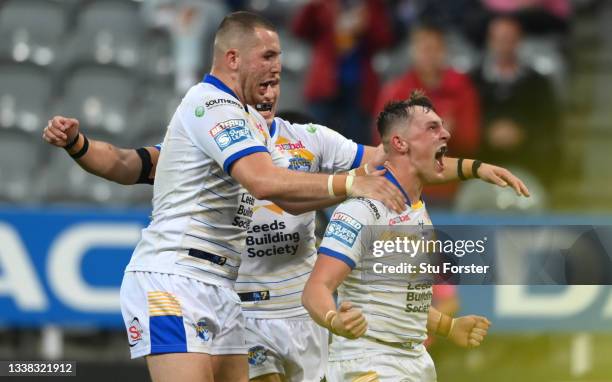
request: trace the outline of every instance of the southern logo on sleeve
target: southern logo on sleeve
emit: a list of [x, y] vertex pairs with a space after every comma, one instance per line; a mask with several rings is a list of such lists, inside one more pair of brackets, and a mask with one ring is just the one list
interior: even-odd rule
[[361, 223], [351, 216], [341, 212], [335, 212], [331, 219], [324, 236], [332, 238], [340, 242], [349, 247], [353, 246], [361, 229], [363, 227]]
[[251, 133], [247, 126], [245, 119], [231, 119], [219, 123], [212, 128], [209, 133], [214, 139], [217, 145], [222, 151], [232, 145], [252, 137]]

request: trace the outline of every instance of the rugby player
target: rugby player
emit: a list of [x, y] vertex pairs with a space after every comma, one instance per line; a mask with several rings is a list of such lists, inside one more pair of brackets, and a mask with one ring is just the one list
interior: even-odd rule
[[[402, 209], [401, 194], [381, 176], [319, 175], [287, 170], [285, 160], [272, 143], [265, 121], [253, 108], [246, 106], [246, 89], [278, 80], [280, 73], [280, 43], [274, 27], [261, 17], [247, 12], [236, 12], [225, 17], [216, 32], [211, 73], [187, 92], [169, 124], [157, 165], [154, 187], [152, 222], [144, 231], [124, 274], [120, 296], [122, 312], [130, 340], [132, 357], [145, 356], [153, 381], [244, 381], [248, 379], [244, 321], [234, 286], [254, 208], [255, 199], [301, 202], [311, 200], [330, 199], [330, 193], [338, 196], [359, 195], [380, 199], [398, 211]], [[76, 160], [87, 152], [90, 143], [84, 135], [80, 134], [67, 145]], [[271, 153], [277, 163], [282, 163], [285, 168], [273, 165]]]
[[[237, 289], [243, 301], [243, 310], [246, 318], [247, 344], [249, 348], [249, 375], [254, 380], [278, 380], [280, 376], [289, 381], [318, 380], [326, 359], [327, 331], [312, 323], [300, 303], [301, 291], [315, 260], [313, 214], [305, 214], [297, 217], [287, 214], [271, 202], [257, 201], [253, 217], [253, 225], [247, 238], [247, 244], [238, 274]], [[269, 83], [262, 95], [260, 85], [246, 91], [267, 121], [275, 141], [289, 158], [290, 167], [304, 171], [330, 171], [330, 162], [336, 171], [344, 171], [353, 166], [360, 147], [323, 126], [292, 124], [279, 118], [274, 118], [280, 86], [277, 81]], [[119, 149], [107, 143], [91, 140], [90, 148], [85, 155], [77, 160], [85, 169], [95, 174], [120, 183], [152, 182], [161, 145], [133, 150]], [[79, 132], [78, 120], [57, 116], [52, 119], [44, 131], [44, 138], [50, 143], [62, 147]], [[489, 172], [497, 173], [514, 183], [520, 182], [502, 169], [484, 164], [478, 171], [488, 180]], [[375, 148], [365, 147], [361, 163], [368, 163], [375, 155]], [[296, 251], [281, 253], [275, 248], [287, 248], [287, 244]], [[274, 244], [274, 237], [290, 238]], [[142, 155], [145, 149], [148, 155]]]
[[[271, 202], [256, 201], [252, 227], [247, 238], [247, 244], [238, 273], [237, 288], [243, 301], [243, 311], [246, 318], [247, 342], [249, 349], [249, 373], [252, 380], [271, 381], [283, 378], [290, 381], [316, 380], [322, 371], [327, 357], [327, 331], [312, 323], [300, 303], [301, 291], [315, 260], [313, 214], [305, 214], [295, 217], [283, 211]], [[266, 119], [271, 130], [279, 129], [273, 136], [289, 158], [290, 167], [304, 171], [329, 171], [331, 160], [336, 171], [348, 170], [350, 161], [353, 167], [359, 147], [323, 126], [292, 124], [279, 118], [274, 118], [279, 92], [278, 82], [271, 82], [263, 95], [259, 95], [259, 87], [249, 90], [260, 112]], [[134, 150], [120, 149], [107, 143], [92, 140], [87, 154], [77, 160], [83, 167], [92, 173], [120, 183], [152, 182], [161, 145]], [[45, 140], [59, 147], [65, 146], [68, 140], [79, 134], [79, 120], [57, 116], [52, 119], [44, 131]], [[486, 178], [488, 169], [506, 177], [505, 170], [484, 164], [478, 171]], [[374, 155], [374, 148], [366, 147], [360, 163], [367, 163]], [[276, 248], [282, 247], [296, 247], [295, 251], [280, 254]], [[273, 243], [274, 236], [288, 238], [280, 243]], [[340, 159], [334, 157], [343, 152], [342, 147], [348, 148]], [[507, 179], [513, 182], [519, 181], [508, 174]], [[150, 155], [141, 155], [144, 150]], [[444, 158], [446, 162], [452, 159]]]
[[[377, 124], [388, 157], [386, 177], [401, 191], [405, 198], [407, 210], [399, 214], [390, 210], [378, 201], [366, 198], [351, 198], [340, 205], [333, 214], [319, 249], [319, 254], [302, 296], [303, 304], [315, 321], [333, 333], [327, 375], [327, 381], [436, 381], [434, 364], [423, 345], [428, 333], [444, 335], [460, 346], [478, 346], [488, 331], [489, 322], [485, 317], [467, 316], [452, 319], [430, 306], [432, 293], [431, 280], [413, 281], [406, 275], [393, 283], [380, 285], [366, 277], [367, 268], [362, 261], [379, 234], [370, 226], [430, 226], [431, 222], [421, 197], [422, 186], [443, 178], [444, 168], [443, 159], [450, 136], [428, 98], [419, 92], [413, 92], [409, 100], [389, 103], [378, 117]], [[339, 305], [338, 309], [332, 295], [337, 289]]]
[[[266, 380], [275, 380], [280, 373], [287, 380], [318, 380], [321, 357], [320, 352], [325, 350], [326, 340], [320, 340], [320, 328], [307, 319], [300, 303], [300, 294], [313, 263], [315, 254], [312, 215], [308, 214], [293, 218], [272, 203], [256, 201], [254, 223], [250, 231], [237, 282], [246, 317], [247, 341], [249, 348], [249, 371], [252, 378], [268, 375]], [[345, 171], [361, 163], [366, 163], [374, 154], [374, 148], [362, 148], [324, 127], [315, 125], [294, 125], [274, 117], [279, 88], [277, 79], [260, 84], [255, 83], [245, 90], [245, 99], [259, 109], [268, 122], [275, 144], [289, 160], [289, 168], [305, 171]], [[126, 184], [152, 182], [161, 146], [129, 150], [119, 149], [106, 143], [91, 140], [88, 151], [76, 161], [88, 171], [111, 180]], [[62, 147], [79, 135], [77, 120], [56, 116], [45, 130], [44, 137], [48, 142]], [[493, 182], [504, 178], [518, 190], [524, 185], [504, 169], [484, 164], [478, 171], [484, 179]], [[342, 200], [329, 198], [307, 208], [320, 208]], [[456, 171], [449, 171], [449, 180], [457, 179]], [[275, 245], [274, 240], [279, 237], [288, 244]]]

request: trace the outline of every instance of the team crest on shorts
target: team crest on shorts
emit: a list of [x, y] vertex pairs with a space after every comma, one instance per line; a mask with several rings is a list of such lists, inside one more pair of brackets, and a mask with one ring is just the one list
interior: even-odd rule
[[266, 361], [267, 357], [267, 351], [263, 346], [259, 345], [257, 346], [251, 347], [248, 352], [248, 360], [249, 364], [253, 366], [257, 366], [262, 364]]
[[129, 322], [128, 327], [128, 342], [130, 347], [134, 346], [142, 340], [143, 330], [138, 318], [134, 317], [132, 321]]
[[202, 318], [198, 320], [196, 324], [194, 326], [196, 331], [197, 337], [198, 337], [203, 341], [208, 341], [210, 338], [210, 333], [207, 324], [206, 320]]

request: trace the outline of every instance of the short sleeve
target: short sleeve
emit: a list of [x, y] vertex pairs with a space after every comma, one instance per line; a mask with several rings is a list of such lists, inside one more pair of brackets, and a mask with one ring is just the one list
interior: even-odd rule
[[364, 146], [356, 143], [337, 132], [325, 126], [310, 124], [305, 128], [313, 130], [316, 135], [320, 149], [320, 171], [328, 173], [349, 171], [360, 166], [364, 151]]
[[353, 199], [343, 203], [336, 208], [329, 222], [319, 249], [319, 253], [325, 255], [336, 258], [344, 262], [353, 270], [361, 258], [363, 250], [369, 246], [363, 244], [367, 242], [369, 234], [369, 226], [375, 223], [375, 218], [372, 213], [364, 204]]
[[229, 174], [230, 168], [238, 159], [257, 152], [268, 152], [265, 142], [257, 139], [260, 134], [261, 126], [255, 126], [254, 121], [238, 102], [228, 96], [220, 94], [201, 98], [194, 94], [188, 93], [179, 106], [178, 112], [181, 122], [194, 145], [211, 157]]

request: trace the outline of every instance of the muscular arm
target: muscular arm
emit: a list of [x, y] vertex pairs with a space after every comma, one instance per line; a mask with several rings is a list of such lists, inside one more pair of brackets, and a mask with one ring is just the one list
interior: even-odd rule
[[[99, 176], [111, 181], [126, 185], [131, 185], [137, 183], [142, 169], [142, 160], [135, 149], [121, 149], [109, 143], [90, 139], [88, 152], [76, 161], [84, 170], [94, 175]], [[154, 147], [145, 147], [151, 158], [152, 167], [148, 178], [153, 179], [158, 158], [159, 158], [159, 151]], [[83, 139], [81, 135], [77, 144], [68, 151], [70, 155], [78, 152], [83, 145]]]
[[[238, 159], [230, 168], [231, 176], [244, 186], [256, 199], [265, 200], [299, 202], [308, 201], [319, 201], [329, 197], [328, 186], [328, 175], [320, 174], [303, 173], [274, 166], [270, 157], [267, 153], [255, 153]], [[403, 195], [394, 186], [383, 177], [355, 177], [351, 192], [351, 196], [359, 196], [370, 197], [381, 201], [394, 210], [402, 211], [404, 207]], [[335, 182], [341, 190], [346, 179], [346, 175], [336, 175]], [[337, 195], [345, 197], [346, 193]]]
[[[137, 183], [141, 173], [143, 163], [137, 151], [133, 149], [122, 149], [106, 142], [88, 139], [89, 143], [87, 151], [79, 158], [74, 160], [85, 170], [90, 173], [121, 184], [129, 185]], [[52, 145], [63, 148], [69, 143], [77, 139], [73, 146], [67, 150], [70, 155], [78, 153], [84, 147], [85, 141], [84, 136], [80, 133], [78, 120], [61, 116], [55, 116], [43, 131], [43, 139]], [[150, 156], [151, 168], [148, 178], [153, 180], [159, 155], [159, 151], [154, 147], [148, 147], [144, 148]]]
[[348, 265], [341, 261], [332, 257], [320, 254], [317, 259], [313, 270], [305, 286], [302, 296], [302, 303], [314, 321], [321, 326], [326, 327], [325, 314], [331, 310], [336, 310], [336, 306], [333, 298], [333, 294], [337, 288], [347, 276], [351, 270]]

